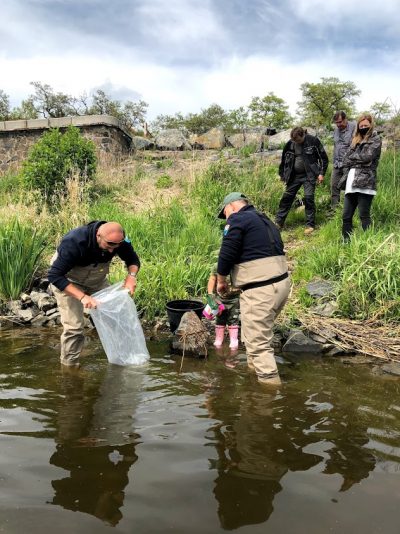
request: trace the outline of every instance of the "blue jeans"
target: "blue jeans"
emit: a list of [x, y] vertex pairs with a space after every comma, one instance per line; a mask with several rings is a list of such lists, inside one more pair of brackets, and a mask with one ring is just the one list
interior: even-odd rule
[[374, 196], [373, 195], [356, 192], [354, 193], [346, 193], [344, 200], [344, 206], [342, 220], [343, 223], [342, 228], [342, 234], [345, 241], [349, 241], [353, 228], [352, 219], [358, 205], [359, 215], [364, 232], [371, 224], [371, 218], [370, 214], [372, 201]]

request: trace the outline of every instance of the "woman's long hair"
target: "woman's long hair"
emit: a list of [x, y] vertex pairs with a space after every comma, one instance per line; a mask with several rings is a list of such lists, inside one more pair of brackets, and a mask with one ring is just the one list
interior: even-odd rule
[[[374, 130], [374, 120], [371, 114], [367, 113], [365, 113], [360, 116], [359, 116], [357, 120], [357, 124], [354, 135], [353, 136], [351, 146], [354, 147], [362, 141], [365, 140], [369, 139], [372, 134]], [[364, 136], [360, 134], [359, 126], [360, 122], [364, 121], [362, 120], [368, 120], [370, 123], [370, 127], [368, 131]]]

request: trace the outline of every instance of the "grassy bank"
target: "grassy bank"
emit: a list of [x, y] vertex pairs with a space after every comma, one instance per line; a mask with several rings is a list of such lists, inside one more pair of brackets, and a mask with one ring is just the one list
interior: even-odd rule
[[[21, 227], [35, 230], [38, 237], [45, 239], [46, 247], [40, 261], [40, 268], [44, 270], [61, 236], [71, 228], [94, 219], [118, 220], [123, 226], [142, 260], [136, 302], [148, 320], [164, 312], [166, 301], [175, 298], [204, 297], [214, 250], [219, 247], [223, 224], [215, 218], [221, 200], [227, 192], [238, 190], [245, 192], [257, 207], [273, 217], [284, 188], [277, 176], [276, 164], [248, 157], [234, 163], [222, 155], [218, 160], [201, 165], [189, 158], [179, 159], [179, 172], [174, 173], [174, 162], [153, 164], [147, 168], [141, 160], [132, 160], [129, 166], [101, 171], [91, 187], [92, 195], [73, 178], [60, 196], [57, 214], [50, 213], [36, 192], [23, 190], [15, 176], [0, 177], [0, 239], [12, 220], [16, 219]], [[362, 318], [375, 316], [399, 321], [400, 251], [397, 230], [400, 216], [399, 172], [395, 168], [394, 155], [388, 152], [382, 156], [379, 168], [379, 192], [373, 204], [374, 227], [365, 233], [356, 230], [349, 245], [342, 245], [340, 214], [328, 221], [329, 195], [329, 175], [316, 194], [319, 231], [305, 240], [303, 235], [304, 213], [301, 208], [291, 210], [283, 237], [288, 246], [288, 255], [294, 267], [293, 278], [295, 285], [292, 301], [287, 310], [288, 315], [294, 316], [310, 304], [304, 288], [307, 281], [316, 278], [330, 279], [335, 283], [340, 313], [345, 317]], [[116, 261], [112, 269], [112, 279], [117, 280], [124, 276], [124, 266]], [[8, 296], [0, 281], [0, 292], [3, 298]], [[1, 256], [0, 262], [12, 263], [12, 259]], [[145, 197], [145, 205], [139, 203]]]

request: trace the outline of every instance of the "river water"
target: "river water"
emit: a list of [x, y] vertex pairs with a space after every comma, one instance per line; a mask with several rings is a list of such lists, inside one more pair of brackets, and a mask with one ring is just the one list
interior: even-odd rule
[[180, 372], [181, 357], [169, 355], [168, 343], [149, 343], [150, 363], [142, 368], [109, 366], [96, 336], [91, 337], [81, 370], [62, 370], [58, 362], [58, 334], [18, 329], [0, 333], [0, 531], [8, 534], [65, 533], [211, 533], [240, 529], [240, 533], [399, 533], [399, 508], [400, 496], [400, 381], [372, 375], [368, 366], [346, 365], [338, 360], [304, 359], [295, 364], [281, 361], [280, 370], [285, 384], [277, 391], [259, 385], [242, 360], [235, 368], [227, 368], [221, 355], [212, 352], [207, 360], [185, 359]]

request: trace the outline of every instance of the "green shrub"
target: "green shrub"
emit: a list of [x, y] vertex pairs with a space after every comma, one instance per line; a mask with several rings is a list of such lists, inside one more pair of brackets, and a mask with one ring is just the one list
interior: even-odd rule
[[45, 238], [43, 234], [32, 228], [32, 226], [24, 225], [14, 219], [0, 226], [0, 294], [2, 298], [9, 299], [16, 299], [20, 296], [21, 292], [29, 288], [35, 273], [39, 265], [39, 262], [45, 246]]
[[93, 142], [83, 137], [78, 128], [71, 126], [63, 133], [58, 129], [52, 129], [45, 133], [42, 137], [31, 149], [22, 169], [22, 178], [27, 186], [41, 192], [49, 203], [53, 201], [54, 194], [64, 190], [66, 181], [72, 175], [78, 174], [82, 180], [89, 180], [94, 176], [96, 169], [96, 163], [95, 146]]
[[253, 154], [257, 152], [258, 146], [256, 143], [253, 143], [242, 147], [239, 151], [239, 156], [240, 156], [244, 158], [248, 158]]
[[157, 188], [160, 189], [170, 188], [173, 184], [173, 180], [172, 180], [171, 176], [167, 175], [168, 174], [163, 174], [157, 178], [156, 185]]
[[170, 159], [166, 159], [164, 160], [158, 160], [155, 162], [155, 166], [159, 169], [167, 169], [173, 166], [173, 161]]

